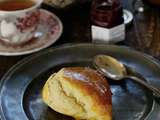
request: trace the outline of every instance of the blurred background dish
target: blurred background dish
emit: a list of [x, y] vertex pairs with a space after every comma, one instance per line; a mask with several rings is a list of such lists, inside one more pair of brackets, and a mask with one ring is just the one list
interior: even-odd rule
[[63, 8], [71, 6], [78, 3], [78, 4], [83, 3], [89, 2], [92, 0], [44, 0], [44, 3], [51, 6], [59, 9], [63, 9]]
[[76, 1], [74, 0], [44, 0], [45, 3], [49, 5], [53, 6], [57, 8], [63, 8], [74, 3]]
[[131, 23], [133, 19], [133, 15], [132, 12], [126, 9], [123, 10], [124, 23], [127, 25]]

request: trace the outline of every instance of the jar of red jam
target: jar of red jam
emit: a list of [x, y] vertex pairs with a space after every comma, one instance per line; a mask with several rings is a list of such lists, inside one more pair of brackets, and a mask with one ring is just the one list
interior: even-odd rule
[[123, 9], [121, 4], [119, 0], [94, 0], [92, 1], [91, 10], [91, 21], [92, 25], [91, 28], [92, 34], [92, 38], [93, 42], [98, 43], [115, 43], [121, 41], [125, 39], [125, 28], [123, 16]]

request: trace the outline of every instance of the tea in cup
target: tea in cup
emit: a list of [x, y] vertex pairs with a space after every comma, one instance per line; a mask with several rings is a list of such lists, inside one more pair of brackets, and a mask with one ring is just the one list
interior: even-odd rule
[[7, 43], [14, 44], [20, 44], [26, 42], [30, 40], [34, 37], [35, 33], [37, 30], [40, 18], [40, 13], [39, 8], [43, 0], [1, 0], [0, 3], [0, 40], [1, 40]]

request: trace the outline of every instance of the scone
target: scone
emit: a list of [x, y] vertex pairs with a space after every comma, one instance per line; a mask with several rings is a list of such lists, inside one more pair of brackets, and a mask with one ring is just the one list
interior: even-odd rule
[[54, 74], [49, 78], [44, 86], [42, 93], [42, 97], [45, 103], [54, 110], [58, 112], [72, 117], [78, 120], [111, 120], [112, 118], [112, 109], [111, 96], [111, 92], [108, 84], [105, 78], [94, 70], [90, 69], [91, 68], [78, 67], [74, 67], [72, 68], [65, 68], [61, 69], [58, 73]]

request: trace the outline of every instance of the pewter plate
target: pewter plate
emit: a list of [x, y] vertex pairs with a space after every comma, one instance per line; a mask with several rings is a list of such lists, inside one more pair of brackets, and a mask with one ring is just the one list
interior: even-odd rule
[[[91, 62], [94, 56], [98, 54], [105, 54], [113, 56], [126, 65], [134, 69], [138, 73], [142, 75], [147, 81], [156, 87], [160, 87], [160, 65], [158, 61], [147, 55], [138, 52], [126, 47], [121, 46], [107, 45], [83, 44], [69, 44], [49, 49], [43, 52], [38, 53], [27, 58], [21, 61], [9, 70], [1, 80], [0, 89], [0, 113], [2, 120], [65, 120], [74, 120], [71, 118], [63, 115], [56, 112], [43, 103], [41, 96], [42, 87], [50, 75], [63, 67], [76, 66], [93, 67]], [[112, 82], [109, 80], [110, 87], [113, 94], [112, 96], [113, 110], [113, 120], [160, 120], [160, 109], [159, 100], [153, 98], [152, 94], [143, 87], [135, 83], [130, 80], [126, 80], [121, 82]]]

